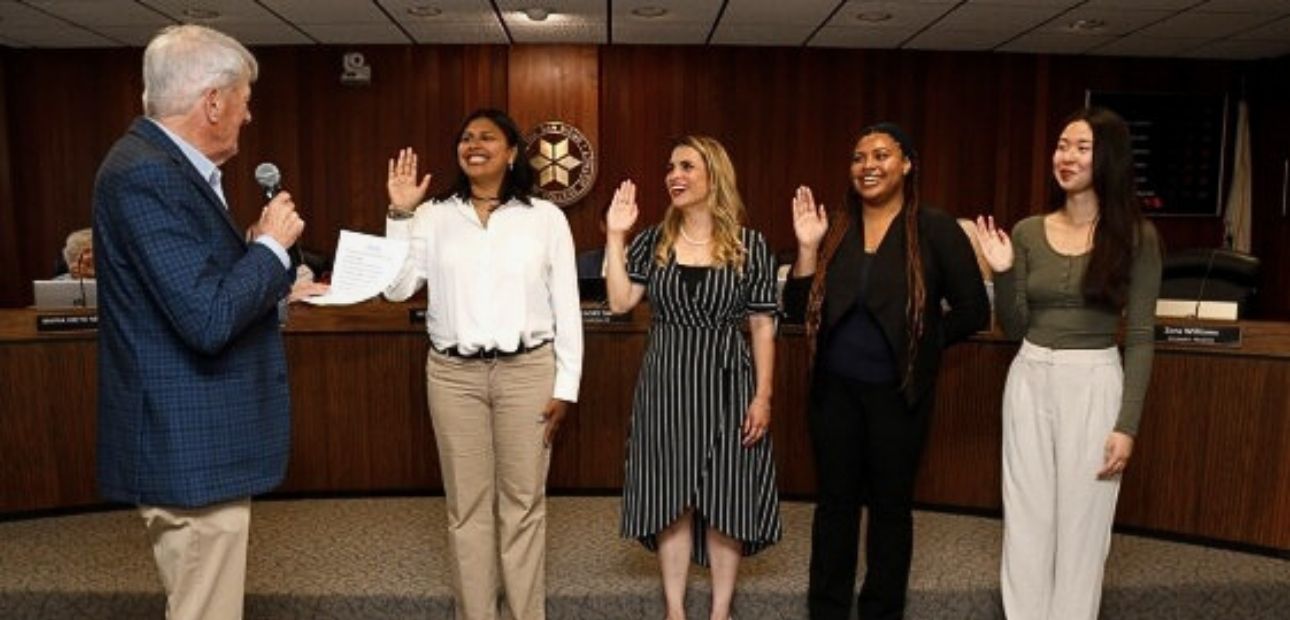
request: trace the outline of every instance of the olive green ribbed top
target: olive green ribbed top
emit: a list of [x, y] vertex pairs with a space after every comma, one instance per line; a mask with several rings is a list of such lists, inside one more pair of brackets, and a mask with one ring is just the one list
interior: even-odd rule
[[1089, 254], [1067, 255], [1059, 253], [1047, 240], [1042, 214], [1024, 219], [1013, 230], [1014, 265], [1011, 270], [995, 275], [997, 316], [1006, 334], [1015, 339], [1024, 338], [1034, 344], [1051, 349], [1097, 349], [1115, 346], [1120, 320], [1124, 319], [1124, 386], [1121, 408], [1114, 430], [1136, 435], [1146, 389], [1150, 378], [1153, 353], [1155, 307], [1161, 280], [1161, 254], [1156, 230], [1149, 223], [1143, 227], [1143, 234], [1132, 264], [1127, 304], [1122, 314], [1102, 305], [1091, 305], [1082, 296], [1080, 288], [1089, 260]]

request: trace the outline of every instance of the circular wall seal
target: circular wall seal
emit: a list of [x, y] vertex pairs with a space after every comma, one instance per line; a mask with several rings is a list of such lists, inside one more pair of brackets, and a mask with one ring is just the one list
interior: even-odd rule
[[565, 208], [579, 200], [589, 192], [595, 181], [597, 170], [595, 154], [591, 143], [576, 127], [560, 121], [550, 121], [539, 124], [526, 136], [527, 148], [525, 155], [534, 173], [535, 194]]

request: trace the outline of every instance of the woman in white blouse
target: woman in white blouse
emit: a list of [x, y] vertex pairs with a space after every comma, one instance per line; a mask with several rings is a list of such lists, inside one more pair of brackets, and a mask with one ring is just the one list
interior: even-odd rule
[[570, 403], [577, 401], [583, 346], [573, 241], [565, 215], [551, 202], [529, 196], [532, 174], [522, 158], [525, 146], [515, 123], [500, 110], [473, 112], [462, 125], [455, 150], [460, 173], [448, 192], [422, 204], [431, 180], [428, 173], [418, 181], [417, 155], [407, 147], [389, 162], [387, 237], [410, 239], [412, 249], [399, 277], [384, 293], [389, 300], [405, 300], [428, 283], [427, 329], [431, 345], [426, 365], [428, 401], [444, 478], [450, 548], [454, 556], [453, 584], [458, 618], [492, 620], [498, 616], [496, 584], [501, 584], [512, 616], [518, 620], [545, 618], [545, 484], [552, 441]]

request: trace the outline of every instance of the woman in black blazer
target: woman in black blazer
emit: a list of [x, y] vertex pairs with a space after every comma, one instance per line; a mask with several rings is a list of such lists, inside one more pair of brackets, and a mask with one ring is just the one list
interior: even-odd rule
[[915, 476], [928, 427], [941, 349], [988, 325], [989, 304], [969, 240], [952, 217], [940, 211], [920, 207], [917, 190], [918, 156], [909, 137], [895, 124], [883, 123], [862, 129], [853, 153], [844, 208], [827, 214], [807, 187], [799, 187], [792, 202], [799, 253], [784, 294], [787, 319], [805, 321], [813, 366], [809, 419], [819, 491], [813, 525], [809, 596], [811, 619], [848, 618], [854, 590], [861, 505], [869, 507], [865, 581], [858, 600], [861, 619], [902, 618], [912, 550], [912, 505]]

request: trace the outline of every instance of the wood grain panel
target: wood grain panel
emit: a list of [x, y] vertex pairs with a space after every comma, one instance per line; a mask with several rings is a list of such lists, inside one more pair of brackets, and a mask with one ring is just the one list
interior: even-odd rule
[[94, 341], [82, 338], [56, 341], [35, 341], [0, 344], [0, 404], [0, 488], [0, 511], [96, 504], [94, 447], [96, 437], [97, 371]]
[[[563, 121], [573, 125], [586, 136], [597, 156], [597, 166], [604, 166], [600, 126], [600, 70], [599, 47], [591, 45], [511, 46], [508, 61], [508, 112], [526, 134], [539, 123], [549, 121]], [[599, 224], [599, 212], [604, 203], [598, 201], [599, 194], [593, 192], [586, 198], [564, 208], [575, 239], [598, 239], [592, 245], [604, 243]], [[617, 183], [601, 169], [597, 174], [596, 185], [603, 187]]]
[[[0, 122], [0, 263], [10, 267], [0, 271], [0, 307], [9, 307], [24, 303], [29, 298], [20, 292], [28, 286], [22, 270], [14, 268], [20, 264], [19, 238], [22, 236], [16, 220], [17, 209], [12, 208], [13, 203], [13, 191], [10, 171], [11, 163], [9, 148], [10, 140], [8, 122]], [[4, 48], [0, 50], [0, 85], [6, 84], [6, 66], [9, 62], [9, 50]], [[0, 88], [0, 120], [8, 121], [6, 88]]]
[[[794, 248], [786, 207], [793, 188], [807, 183], [827, 205], [838, 205], [847, 184], [847, 160], [858, 128], [881, 119], [900, 122], [914, 135], [924, 159], [922, 191], [927, 203], [964, 217], [988, 210], [1007, 226], [1049, 202], [1049, 155], [1062, 118], [1083, 103], [1086, 88], [1170, 92], [1237, 92], [1245, 76], [1255, 127], [1256, 248], [1266, 263], [1261, 312], [1274, 317], [1290, 317], [1290, 223], [1279, 215], [1280, 164], [1287, 155], [1285, 59], [1258, 63], [877, 50], [640, 46], [359, 46], [259, 48], [262, 72], [253, 101], [254, 122], [243, 131], [242, 153], [226, 165], [226, 185], [237, 221], [248, 225], [262, 202], [250, 174], [259, 161], [277, 161], [308, 222], [303, 239], [308, 248], [330, 252], [341, 227], [374, 232], [382, 230], [385, 162], [399, 146], [415, 146], [434, 177], [432, 192], [445, 188], [455, 171], [452, 154], [456, 128], [464, 114], [483, 105], [508, 107], [526, 127], [545, 114], [576, 119], [599, 147], [601, 172], [589, 198], [567, 210], [579, 250], [604, 244], [596, 221], [620, 179], [631, 177], [641, 185], [642, 224], [657, 221], [668, 201], [660, 186], [670, 138], [687, 133], [707, 133], [723, 141], [734, 158], [751, 225], [764, 233], [776, 251]], [[19, 272], [0, 281], [0, 304], [11, 307], [30, 303], [29, 280], [46, 275], [67, 231], [88, 223], [91, 182], [101, 156], [139, 110], [139, 49], [117, 50], [6, 50], [3, 69], [12, 199], [2, 204]], [[1169, 248], [1210, 247], [1222, 239], [1221, 220], [1213, 217], [1157, 220]], [[338, 82], [341, 54], [355, 48], [367, 55], [375, 76], [369, 88], [342, 87]]]
[[[1167, 532], [1290, 550], [1290, 458], [1290, 352], [1276, 344], [1290, 338], [1290, 324], [1245, 322], [1245, 348], [1209, 350], [1172, 345], [1160, 346], [1133, 461], [1122, 486], [1117, 523]], [[436, 492], [443, 486], [426, 406], [424, 364], [427, 342], [423, 326], [409, 321], [409, 311], [424, 301], [395, 304], [376, 302], [349, 308], [292, 308], [286, 338], [293, 405], [292, 456], [282, 493]], [[0, 426], [0, 513], [98, 504], [94, 486], [95, 334], [87, 333], [47, 336], [34, 333], [34, 310], [0, 310]], [[936, 408], [915, 497], [925, 504], [998, 511], [1001, 437], [1000, 408], [1004, 379], [1016, 346], [994, 334], [982, 334], [947, 351], [938, 387]], [[588, 324], [581, 396], [554, 449], [549, 485], [553, 492], [615, 492], [621, 485], [632, 396], [646, 343], [647, 315], [625, 324]], [[807, 428], [806, 346], [800, 327], [785, 326], [778, 340], [772, 428], [781, 494], [808, 499], [814, 488], [813, 460]]]

